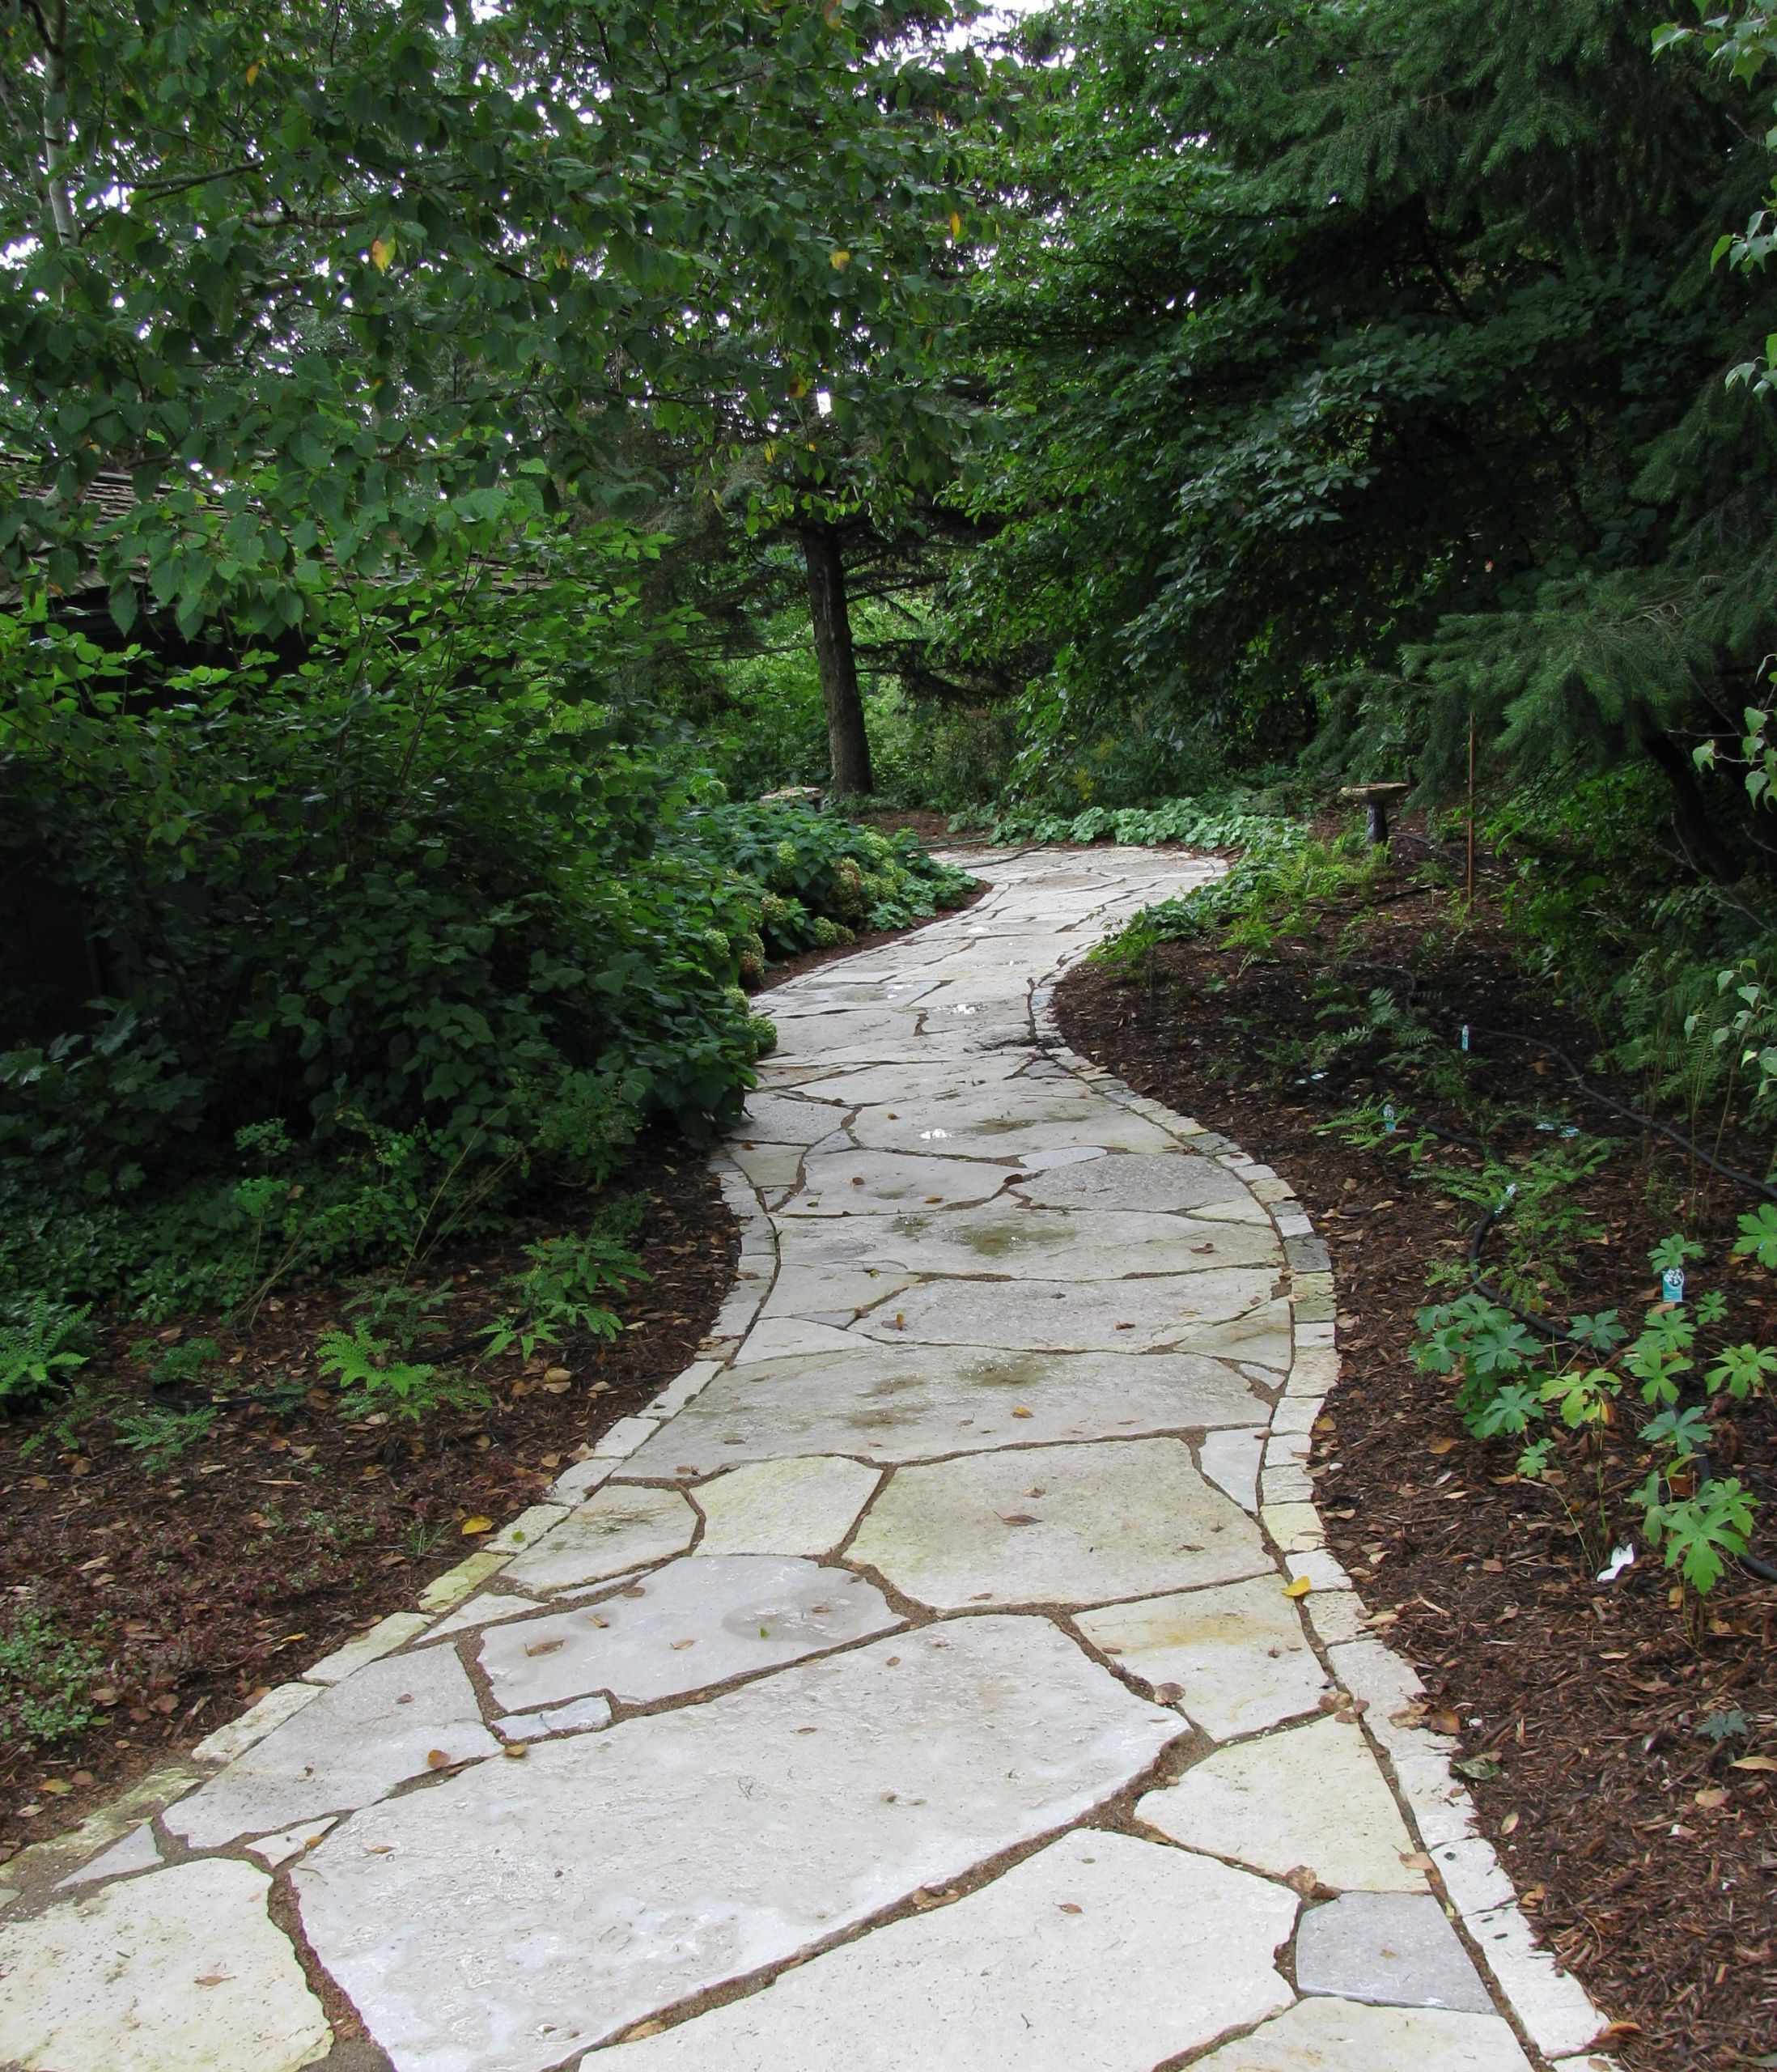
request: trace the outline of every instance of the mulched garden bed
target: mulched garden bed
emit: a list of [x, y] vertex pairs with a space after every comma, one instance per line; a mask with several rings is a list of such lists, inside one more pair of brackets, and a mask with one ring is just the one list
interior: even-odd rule
[[[735, 1276], [739, 1231], [704, 1161], [681, 1141], [645, 1140], [621, 1194], [644, 1185], [648, 1204], [632, 1244], [648, 1277], [609, 1303], [623, 1327], [611, 1341], [586, 1335], [486, 1368], [492, 1400], [481, 1411], [430, 1413], [420, 1422], [342, 1420], [316, 1372], [316, 1340], [341, 1322], [346, 1290], [321, 1279], [297, 1280], [265, 1306], [254, 1327], [197, 1316], [154, 1332], [118, 1324], [80, 1378], [107, 1378], [137, 1401], [146, 1399], [147, 1372], [129, 1348], [146, 1335], [165, 1345], [203, 1335], [216, 1340], [231, 1375], [229, 1393], [272, 1398], [225, 1409], [202, 1438], [156, 1472], [90, 1424], [68, 1450], [56, 1443], [54, 1409], [0, 1424], [0, 1590], [52, 1616], [64, 1633], [94, 1639], [106, 1658], [96, 1721], [79, 1734], [34, 1753], [0, 1739], [0, 1858], [72, 1824], [134, 1777], [185, 1750], [252, 1700], [390, 1611], [409, 1607], [424, 1582], [472, 1551], [480, 1537], [531, 1502], [615, 1420], [637, 1410], [691, 1361]], [[511, 1301], [503, 1281], [526, 1264], [520, 1246], [563, 1227], [561, 1217], [432, 1262], [428, 1284], [456, 1284], [447, 1331], [422, 1342], [425, 1360], [469, 1365], [481, 1348], [475, 1334]], [[571, 1220], [578, 1225], [599, 1206], [589, 1199]]]
[[[1278, 1170], [1301, 1197], [1333, 1253], [1343, 1378], [1315, 1441], [1317, 1488], [1334, 1545], [1389, 1637], [1419, 1668], [1438, 1729], [1458, 1734], [1482, 1819], [1541, 1933], [1614, 2019], [1613, 2049], [1636, 2072], [1702, 2072], [1777, 2061], [1777, 1588], [1735, 1571], [1700, 1607], [1675, 1608], [1669, 1577], [1647, 1551], [1612, 1585], [1597, 1583], [1599, 1529], [1583, 1548], [1567, 1512], [1595, 1508], [1590, 1468], [1570, 1454], [1557, 1488], [1517, 1479], [1515, 1443], [1482, 1446], [1462, 1432], [1446, 1380], [1421, 1375], [1407, 1357], [1431, 1263], [1461, 1260], [1476, 1213], [1410, 1176], [1405, 1158], [1354, 1149], [1321, 1129], [1336, 1110], [1393, 1089], [1359, 1058], [1309, 1081], [1297, 1061], [1264, 1062], [1271, 1045], [1320, 1035], [1307, 976], [1334, 955], [1418, 972], [1418, 1004], [1447, 1027], [1463, 1021], [1537, 1036], [1584, 1060], [1593, 1046], [1516, 966], [1511, 939], [1483, 891], [1477, 925], [1458, 932], [1444, 895], [1414, 877], [1410, 851], [1365, 913], [1334, 912], [1272, 962], [1193, 944], [1168, 944], [1134, 967], [1079, 966], [1056, 1000], [1067, 1041], [1147, 1093], [1223, 1132]], [[1502, 1104], [1567, 1112], [1584, 1131], [1622, 1142], [1576, 1198], [1602, 1233], [1578, 1245], [1556, 1314], [1615, 1307], [1635, 1324], [1655, 1295], [1646, 1255], [1690, 1204], [1707, 1252], [1694, 1281], [1725, 1291], [1733, 1336], [1777, 1341], [1777, 1277], [1728, 1256], [1737, 1217], [1753, 1198], [1694, 1170], [1686, 1155], [1587, 1103], [1555, 1065], [1524, 1045], [1475, 1038], [1481, 1090]], [[1769, 1401], [1716, 1417], [1715, 1471], [1737, 1475], [1761, 1501], [1756, 1550], [1777, 1561], [1777, 1418]], [[1614, 1543], [1634, 1525], [1622, 1499], [1646, 1472], [1645, 1454], [1613, 1439], [1603, 1461]], [[1737, 1712], [1747, 1727], [1715, 1744], [1698, 1729]], [[1520, 1156], [1550, 1140], [1526, 1129], [1499, 1145]]]

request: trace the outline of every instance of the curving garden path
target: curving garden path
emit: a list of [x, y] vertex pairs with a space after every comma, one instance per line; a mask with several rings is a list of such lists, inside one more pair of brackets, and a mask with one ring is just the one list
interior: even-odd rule
[[[1216, 868], [1188, 857], [1113, 851], [993, 858], [986, 900], [902, 940], [792, 980], [766, 1001], [781, 1031], [724, 1177], [746, 1228], [740, 1280], [698, 1364], [424, 1599], [310, 1671], [75, 1835], [18, 1860], [0, 1938], [0, 2064], [54, 2072], [277, 2072], [309, 2064], [460, 2072], [1144, 2072], [1186, 2059], [1222, 2072], [1516, 2072], [1584, 2050], [1601, 2018], [1532, 1942], [1401, 1663], [1380, 1643], [1321, 1540], [1305, 1458], [1337, 1363], [1327, 1258], [1282, 1182], [1223, 1140], [1126, 1090], [1059, 1044], [1046, 983], [1123, 916]], [[351, 2009], [375, 2043], [335, 2042], [329, 2018]]]

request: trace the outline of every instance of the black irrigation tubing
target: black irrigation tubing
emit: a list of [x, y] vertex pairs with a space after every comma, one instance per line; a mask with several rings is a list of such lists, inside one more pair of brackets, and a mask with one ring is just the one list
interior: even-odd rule
[[[1472, 1287], [1525, 1325], [1552, 1343], [1582, 1344], [1547, 1320], [1509, 1301], [1502, 1292], [1481, 1276], [1478, 1270], [1481, 1249], [1489, 1233], [1510, 1209], [1510, 1197], [1488, 1208], [1478, 1221], [1470, 1237], [1465, 1259], [1473, 1275]], [[1740, 1566], [1751, 1575], [1767, 1582], [1777, 1583], [1777, 1567], [1747, 1552], [1736, 1557]], [[1702, 1480], [1709, 1480], [1711, 1473], [1707, 1454], [1699, 1450], [1694, 1457]]]
[[1559, 1060], [1582, 1092], [1595, 1102], [1640, 1127], [1655, 1131], [1724, 1177], [1777, 1204], [1777, 1187], [1727, 1165], [1671, 1126], [1632, 1108], [1587, 1084], [1580, 1069], [1566, 1052], [1538, 1038], [1472, 1024], [1470, 1033], [1525, 1044]]

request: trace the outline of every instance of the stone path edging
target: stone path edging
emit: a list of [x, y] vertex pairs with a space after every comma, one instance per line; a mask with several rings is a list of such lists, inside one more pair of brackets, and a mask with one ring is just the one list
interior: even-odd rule
[[1300, 1204], [1269, 1169], [1067, 1049], [1052, 1016], [1055, 979], [1109, 926], [1215, 868], [1183, 856], [1024, 852], [993, 860], [988, 898], [901, 941], [802, 974], [770, 1000], [785, 1037], [716, 1172], [743, 1233], [738, 1279], [691, 1365], [405, 1611], [379, 1621], [74, 1831], [15, 1860], [0, 1909], [0, 2064], [36, 2072], [291, 2072], [328, 2057], [322, 2002], [354, 2003], [402, 2072], [803, 2072], [999, 2071], [1136, 2072], [1202, 2061], [1207, 2072], [1526, 2072], [1524, 2043], [1559, 2072], [1612, 2072], [1581, 2047], [1601, 2017], [1533, 1938], [1437, 1739], [1417, 1725], [1420, 1692], [1325, 1547], [1307, 1465], [1313, 1422], [1338, 1373], [1330, 1264]]
[[1373, 1634], [1355, 1585], [1329, 1548], [1307, 1467], [1314, 1420], [1339, 1379], [1336, 1307], [1330, 1254], [1302, 1203], [1274, 1170], [1255, 1161], [1228, 1140], [1133, 1088], [1066, 1043], [1053, 1004], [1059, 973], [1033, 991], [1033, 1017], [1038, 1041], [1056, 1061], [1104, 1093], [1198, 1145], [1212, 1140], [1219, 1162], [1240, 1175], [1268, 1208], [1291, 1264], [1295, 1352], [1266, 1445], [1262, 1471], [1263, 1511], [1293, 1577], [1311, 1583], [1301, 1607], [1339, 1684], [1363, 1706], [1362, 1719], [1410, 1822], [1432, 1862], [1446, 1900], [1525, 2035], [1559, 2072], [1617, 2072], [1611, 2060], [1585, 2048], [1608, 2022], [1580, 1982], [1537, 1942], [1505, 1869], [1478, 1828], [1473, 1798], [1448, 1766], [1460, 1744], [1406, 1717], [1425, 1693], [1412, 1665]]

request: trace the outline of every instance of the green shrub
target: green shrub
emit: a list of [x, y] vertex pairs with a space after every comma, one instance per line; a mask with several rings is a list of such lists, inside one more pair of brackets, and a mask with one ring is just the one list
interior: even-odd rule
[[0, 1613], [0, 1743], [20, 1743], [28, 1748], [47, 1745], [78, 1733], [91, 1722], [96, 1711], [88, 1696], [103, 1665], [98, 1649], [64, 1633], [50, 1616], [37, 1610], [28, 1600]]

